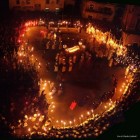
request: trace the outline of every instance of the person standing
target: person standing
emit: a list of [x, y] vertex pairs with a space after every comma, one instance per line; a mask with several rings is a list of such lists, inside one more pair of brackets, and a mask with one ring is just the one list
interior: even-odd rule
[[62, 41], [60, 41], [59, 44], [59, 50], [63, 49], [62, 48]]
[[46, 49], [49, 49], [50, 44], [49, 40], [46, 44]]
[[56, 62], [54, 66], [54, 72], [58, 72], [58, 63]]
[[62, 73], [66, 72], [66, 63], [63, 63], [62, 69]]
[[69, 67], [68, 71], [71, 72], [73, 68], [73, 66], [72, 62], [69, 63]]
[[70, 55], [69, 59], [69, 63], [73, 62], [72, 61], [72, 57]]
[[55, 59], [58, 63], [59, 57], [59, 53], [57, 53]]
[[76, 61], [77, 58], [75, 54], [73, 57], [73, 62], [75, 65]]
[[54, 51], [55, 47], [55, 41], [52, 45], [52, 48]]
[[62, 56], [60, 54], [58, 59], [59, 65], [62, 63]]

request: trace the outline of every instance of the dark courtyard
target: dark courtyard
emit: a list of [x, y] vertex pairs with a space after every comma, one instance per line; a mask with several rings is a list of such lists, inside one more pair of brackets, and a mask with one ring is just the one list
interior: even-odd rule
[[[76, 124], [80, 123], [79, 117], [83, 114], [85, 115], [85, 120], [88, 116], [87, 112], [94, 110], [101, 104], [103, 96], [108, 93], [106, 100], [114, 96], [114, 100], [120, 96], [119, 93], [111, 94], [114, 89], [114, 82], [113, 75], [119, 79], [117, 79], [118, 83], [116, 88], [116, 92], [124, 79], [125, 74], [124, 72], [124, 68], [120, 66], [115, 66], [111, 68], [108, 65], [108, 60], [105, 58], [97, 58], [95, 52], [90, 52], [87, 45], [86, 53], [85, 51], [80, 51], [73, 54], [67, 54], [64, 49], [59, 49], [59, 40], [54, 49], [45, 47], [48, 42], [51, 42], [53, 45], [53, 41], [48, 39], [44, 39], [42, 44], [43, 35], [41, 38], [40, 34], [43, 29], [46, 30], [45, 28], [39, 27], [35, 27], [37, 28], [32, 27], [27, 35], [27, 37], [32, 46], [34, 46], [34, 52], [41, 64], [40, 70], [40, 75], [42, 79], [47, 80], [53, 81], [57, 87], [62, 83], [62, 91], [53, 93], [53, 101], [55, 105], [55, 110], [51, 113], [51, 108], [49, 116], [53, 119], [53, 123], [56, 123], [56, 120], [65, 120], [68, 126], [70, 121], [73, 122], [74, 119], [78, 119], [77, 120]], [[54, 72], [55, 66], [55, 57], [60, 53], [65, 53], [60, 57], [65, 58], [67, 62], [75, 56], [77, 57], [77, 60], [73, 66], [73, 71], [68, 71], [69, 67], [66, 63], [66, 71], [64, 72], [61, 71], [62, 67], [60, 63], [58, 72]], [[67, 46], [72, 46], [78, 44], [79, 40], [84, 40], [84, 35], [82, 39], [82, 34], [76, 33], [68, 33], [64, 32], [66, 33], [61, 33], [62, 38], [62, 42], [66, 43]], [[74, 110], [70, 110], [70, 105], [74, 100], [77, 104]], [[81, 61], [81, 56], [86, 57]], [[55, 117], [54, 114], [58, 114]], [[88, 58], [90, 54], [90, 58]], [[59, 125], [61, 126], [61, 122]]]

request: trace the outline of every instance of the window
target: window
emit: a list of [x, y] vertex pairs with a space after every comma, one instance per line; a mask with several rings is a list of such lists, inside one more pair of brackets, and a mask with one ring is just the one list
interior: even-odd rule
[[26, 0], [26, 4], [30, 4], [31, 3], [30, 0]]
[[105, 14], [112, 14], [112, 10], [110, 8], [106, 7], [105, 6], [103, 10]]
[[46, 4], [49, 4], [50, 2], [50, 0], [46, 0]]
[[56, 4], [59, 4], [60, 2], [60, 0], [56, 0]]
[[90, 4], [89, 9], [92, 10], [94, 9], [94, 5], [92, 4]]
[[38, 4], [33, 5], [35, 6], [35, 10], [38, 10], [36, 11], [41, 10], [41, 6], [42, 5]]
[[20, 4], [20, 0], [16, 0], [16, 3], [17, 5]]
[[138, 19], [136, 25], [136, 31], [140, 31], [140, 19]]
[[89, 15], [88, 14], [88, 19], [90, 19], [90, 21], [93, 17]]

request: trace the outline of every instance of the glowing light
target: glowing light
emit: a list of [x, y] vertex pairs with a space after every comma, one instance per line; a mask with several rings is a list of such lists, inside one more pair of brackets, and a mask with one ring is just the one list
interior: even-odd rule
[[31, 128], [28, 128], [29, 133], [31, 130]]
[[90, 112], [88, 110], [87, 115], [90, 115]]
[[55, 108], [55, 105], [53, 105], [52, 108]]
[[73, 101], [70, 106], [71, 111], [72, 110], [76, 107], [77, 103], [74, 101]]
[[72, 53], [76, 52], [76, 51], [80, 50], [80, 47], [79, 46], [75, 46], [70, 48], [65, 49], [67, 52]]
[[37, 114], [34, 114], [34, 117], [37, 117]]
[[[51, 128], [48, 128], [49, 124], [50, 123], [46, 122], [43, 125], [42, 123], [45, 117], [39, 113], [35, 114], [34, 114], [29, 117], [30, 116], [25, 115], [24, 118], [23, 122], [20, 120], [17, 121], [21, 124], [18, 127], [21, 125], [27, 131], [28, 129], [28, 134], [26, 131], [26, 134], [30, 136], [36, 132], [40, 135], [46, 135], [43, 133], [43, 129], [44, 131], [51, 130]], [[102, 33], [100, 30], [96, 29], [90, 24], [90, 25], [87, 30], [88, 33], [91, 34], [92, 38], [95, 38], [98, 43], [106, 43], [107, 47], [113, 48], [117, 50], [116, 52], [117, 56], [125, 54], [123, 50], [124, 48], [125, 47], [120, 44], [117, 44], [114, 38], [110, 36], [106, 33]], [[126, 75], [126, 79], [127, 83], [123, 83], [122, 85], [122, 89], [119, 90], [120, 92], [124, 91], [123, 94], [125, 94], [128, 89], [130, 84], [133, 80], [133, 76], [135, 75], [131, 74], [129, 77], [129, 72], [127, 77]], [[22, 45], [19, 49], [18, 53], [19, 61], [20, 62], [24, 62], [24, 58], [23, 60], [20, 60], [22, 55], [22, 59], [25, 56], [29, 55], [25, 48], [24, 49], [24, 45]], [[115, 107], [115, 104], [111, 99], [110, 102], [106, 103], [106, 105], [102, 107], [107, 108], [107, 112]], [[79, 46], [73, 46], [75, 47], [65, 49], [67, 52], [72, 53], [77, 51], [81, 49], [80, 48]], [[126, 61], [129, 64], [131, 62], [135, 63], [132, 61], [134, 60], [129, 57], [125, 58], [128, 60], [124, 61], [118, 58], [117, 59], [118, 64], [121, 61], [124, 65]], [[135, 68], [135, 65], [130, 65], [129, 67], [128, 73], [129, 71], [132, 73], [136, 72], [137, 68]], [[28, 27], [37, 25], [37, 23], [35, 22], [29, 21], [24, 25]], [[45, 89], [47, 85], [47, 83], [50, 83], [50, 81], [46, 82], [46, 80], [43, 82], [42, 83], [40, 89]], [[62, 126], [63, 124], [65, 128], [66, 123], [62, 120], [61, 119]], [[68, 121], [70, 125], [77, 120], [74, 119], [72, 123], [72, 121]], [[87, 115], [90, 115], [92, 111], [93, 114], [93, 109], [89, 112], [88, 110]], [[50, 110], [52, 112], [54, 111], [55, 105], [50, 106], [54, 109]], [[83, 117], [84, 117], [82, 113], [80, 118], [79, 116], [80, 122]], [[27, 44], [28, 43], [23, 40], [18, 39], [22, 42]], [[51, 91], [49, 94], [51, 96], [50, 99], [53, 99]], [[34, 49], [33, 47], [28, 50], [29, 51], [33, 51]], [[68, 24], [67, 20], [62, 23], [67, 24]], [[98, 135], [103, 132], [100, 131], [97, 135]], [[78, 26], [78, 22], [74, 25]], [[30, 28], [26, 28], [26, 30], [30, 30]], [[21, 37], [25, 35], [23, 34], [19, 36]], [[40, 61], [38, 64], [39, 66], [41, 65]], [[56, 120], [56, 124], [57, 123], [60, 121]], [[83, 45], [81, 43], [80, 41], [79, 45]], [[37, 61], [38, 61], [36, 58], [33, 58]], [[106, 127], [103, 127], [103, 129], [106, 129]], [[34, 132], [31, 132], [31, 130], [33, 131], [34, 129]], [[31, 56], [33, 57], [33, 53]], [[54, 104], [53, 102], [50, 104]], [[43, 126], [47, 126], [47, 128], [45, 127]], [[28, 111], [27, 115], [29, 113]], [[16, 129], [15, 128], [14, 133]], [[42, 129], [42, 130], [40, 129], [41, 127]], [[26, 127], [29, 126], [28, 128]], [[24, 131], [23, 132], [24, 134]]]
[[28, 126], [28, 125], [25, 121], [24, 126], [24, 127]]

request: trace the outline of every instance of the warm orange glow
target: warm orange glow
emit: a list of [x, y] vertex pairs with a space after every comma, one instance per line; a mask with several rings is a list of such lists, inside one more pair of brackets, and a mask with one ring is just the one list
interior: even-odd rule
[[[55, 120], [48, 118], [51, 120], [44, 120], [46, 119], [45, 115], [38, 111], [36, 111], [35, 114], [30, 115], [29, 112], [27, 112], [25, 113], [29, 116], [25, 115], [24, 118], [23, 123], [20, 119], [19, 121], [21, 129], [28, 131], [24, 133], [29, 134], [31, 135], [37, 131], [39, 135], [40, 134], [44, 135], [45, 131], [51, 130], [50, 126], [49, 125], [54, 121], [57, 125], [58, 126], [65, 128], [65, 124], [67, 128], [67, 126], [77, 125], [78, 119], [77, 117], [77, 123], [76, 120], [74, 119], [69, 121], [67, 119], [66, 121], [60, 120]], [[105, 43], [107, 48], [110, 48], [116, 50], [117, 57], [118, 56], [124, 54], [125, 54], [123, 50], [124, 50], [124, 46], [123, 46], [119, 43], [116, 42], [116, 41], [108, 32], [104, 33], [90, 25], [87, 29], [87, 33], [93, 37], [99, 44]], [[52, 82], [45, 80], [40, 79], [39, 86], [40, 84], [40, 94], [43, 93], [41, 94], [45, 93], [46, 98], [50, 101], [51, 101], [49, 110], [48, 110], [50, 114], [55, 114], [55, 109], [57, 109], [57, 104], [54, 104], [53, 99], [55, 99], [55, 97], [53, 97], [53, 91], [48, 90], [50, 85], [52, 84]], [[30, 53], [31, 55], [32, 63], [34, 63], [33, 60], [37, 63], [37, 65], [39, 68], [44, 65], [38, 61], [40, 60], [35, 57], [37, 55], [31, 53], [32, 52], [34, 51], [34, 48], [32, 46], [28, 51], [24, 45], [24, 44], [28, 43], [21, 40], [20, 41], [21, 43], [24, 42], [19, 48], [18, 53], [19, 62], [23, 63], [24, 64], [25, 59], [23, 59], [30, 56]], [[128, 89], [129, 85], [133, 80], [133, 75], [129, 75], [129, 66], [126, 70], [125, 74], [127, 78], [126, 81], [126, 83], [124, 82], [121, 87], [122, 88], [119, 88], [118, 92], [121, 92], [121, 94], [125, 94]], [[79, 116], [80, 123], [84, 124], [85, 123], [81, 121], [85, 120], [87, 121], [89, 120], [86, 120], [87, 116], [92, 118], [92, 119], [99, 114], [93, 114], [93, 112], [95, 113], [96, 111], [97, 110], [94, 111], [93, 109], [86, 112], [82, 112], [84, 113]], [[103, 109], [103, 110], [108, 111], [115, 107], [115, 103], [114, 100], [110, 100], [110, 101], [101, 105]], [[79, 42], [79, 46], [74, 46], [70, 48], [66, 48], [65, 51], [69, 53], [73, 53], [85, 47], [86, 46], [82, 45], [82, 42]], [[35, 22], [30, 21], [25, 24], [26, 28], [26, 31], [30, 29], [31, 28], [28, 27], [37, 25], [38, 23], [34, 21]], [[133, 72], [136, 72], [137, 70], [136, 68], [132, 68]], [[67, 20], [62, 23], [68, 24]], [[22, 34], [23, 38], [25, 36], [26, 38], [26, 34]], [[54, 34], [54, 39], [56, 39], [56, 34]], [[111, 59], [110, 63], [112, 61]], [[24, 132], [24, 131], [22, 132], [23, 134]], [[31, 52], [27, 52], [30, 51], [31, 51]], [[39, 129], [41, 128], [42, 130]]]
[[75, 47], [67, 48], [66, 50], [67, 52], [72, 53], [77, 51], [81, 49], [80, 48], [79, 46], [73, 46]]

